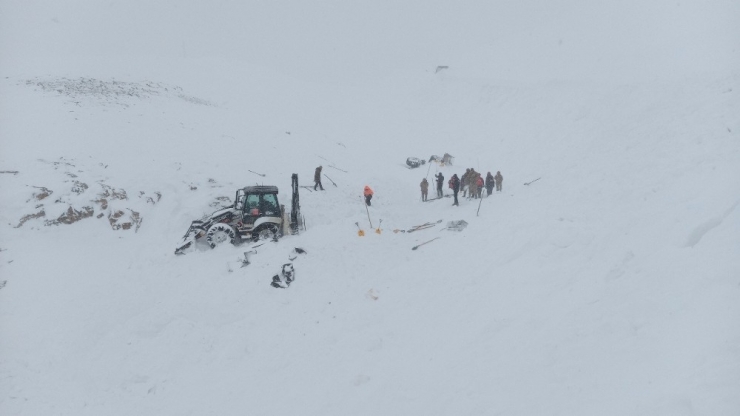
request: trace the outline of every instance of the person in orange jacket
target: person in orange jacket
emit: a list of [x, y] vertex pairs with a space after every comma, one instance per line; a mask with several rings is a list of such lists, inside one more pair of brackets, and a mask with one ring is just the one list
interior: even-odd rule
[[373, 195], [373, 191], [370, 187], [366, 185], [364, 188], [364, 193], [366, 205], [371, 206], [371, 200]]

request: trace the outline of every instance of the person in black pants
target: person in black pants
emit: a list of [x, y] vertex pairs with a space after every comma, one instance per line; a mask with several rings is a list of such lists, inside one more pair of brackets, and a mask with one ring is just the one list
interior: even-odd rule
[[437, 182], [437, 197], [439, 198], [443, 197], [443, 189], [442, 191], [444, 181], [444, 177], [440, 171], [435, 177]]
[[321, 178], [322, 166], [320, 166], [316, 168], [314, 178], [315, 183], [314, 190], [318, 190], [316, 189], [319, 188], [323, 191], [324, 189], [321, 183]]
[[494, 186], [495, 183], [494, 178], [490, 171], [487, 174], [485, 181], [485, 187], [487, 191], [487, 196], [491, 196]]
[[454, 194], [454, 201], [453, 206], [459, 206], [458, 197], [458, 193], [460, 189], [460, 181], [456, 174], [453, 174], [453, 175], [450, 181], [450, 184]]

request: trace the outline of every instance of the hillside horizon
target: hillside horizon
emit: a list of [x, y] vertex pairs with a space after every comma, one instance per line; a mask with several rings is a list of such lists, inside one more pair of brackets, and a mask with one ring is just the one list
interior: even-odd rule
[[[371, 4], [272, 2], [77, 3], [0, 1], [0, 322], [0, 413], [7, 415], [220, 415], [253, 414], [348, 415], [735, 415], [740, 409], [740, 301], [740, 117], [740, 32], [734, 21], [740, 7], [731, 1], [565, 2], [376, 2]], [[291, 174], [298, 174], [305, 231], [259, 245], [197, 245], [181, 257], [174, 254], [191, 222], [232, 203], [237, 188], [253, 185], [277, 185], [279, 201], [290, 211]], [[418, 185], [426, 177], [434, 194], [434, 174], [460, 175], [467, 169], [504, 174], [503, 191], [452, 206], [451, 190], [444, 186], [446, 197], [422, 203]], [[288, 262], [295, 267], [295, 280], [284, 290], [269, 285]], [[313, 191], [314, 168], [322, 165], [325, 191]], [[365, 184], [376, 191], [370, 208], [361, 199]], [[450, 153], [454, 163], [443, 165], [428, 159]], [[414, 170], [405, 165], [410, 156], [427, 162]], [[461, 219], [468, 224], [461, 232], [448, 227]]]

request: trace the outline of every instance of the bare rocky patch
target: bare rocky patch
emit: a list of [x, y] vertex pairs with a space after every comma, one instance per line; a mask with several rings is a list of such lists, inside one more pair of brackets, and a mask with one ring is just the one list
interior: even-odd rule
[[84, 183], [77, 181], [75, 181], [71, 190], [74, 193], [79, 195], [80, 194], [84, 192], [88, 189], [88, 185]]
[[44, 210], [42, 210], [38, 212], [33, 214], [29, 214], [24, 216], [20, 219], [19, 224], [14, 228], [19, 228], [25, 223], [30, 220], [45, 217], [45, 214], [46, 215]]
[[39, 191], [34, 193], [32, 197], [34, 199], [38, 201], [41, 201], [47, 198], [54, 193], [53, 192], [53, 191], [45, 187], [34, 187], [40, 190]]
[[[107, 181], [98, 179], [106, 175], [95, 172], [108, 167], [101, 163], [91, 167], [91, 172], [85, 167], [61, 158], [55, 161], [38, 160], [51, 166], [62, 175], [61, 181], [57, 177], [55, 183], [69, 184], [69, 187], [63, 186], [64, 191], [59, 191], [59, 185], [55, 186], [56, 192], [46, 186], [33, 186], [35, 192], [25, 201], [34, 210], [20, 218], [16, 229], [33, 220], [42, 219], [45, 226], [60, 225], [70, 225], [89, 218], [106, 219], [112, 230], [129, 230], [138, 231], [143, 222], [143, 214], [161, 201], [163, 194], [158, 191], [138, 191], [131, 193], [120, 187], [111, 186]], [[54, 201], [49, 197], [55, 195]]]
[[25, 85], [43, 93], [58, 95], [67, 99], [67, 101], [79, 106], [94, 104], [100, 105], [111, 104], [124, 107], [128, 107], [137, 101], [148, 100], [156, 97], [175, 98], [195, 105], [214, 106], [211, 102], [200, 98], [185, 94], [182, 88], [162, 83], [149, 81], [135, 82], [130, 82], [115, 80], [105, 80], [82, 77], [78, 78], [55, 78], [49, 79], [35, 78], [24, 81]]
[[45, 221], [45, 225], [49, 226], [52, 225], [67, 224], [71, 224], [93, 216], [94, 212], [93, 208], [88, 206], [82, 207], [80, 210], [74, 209], [71, 205], [67, 210], [67, 211], [54, 220], [49, 220]]

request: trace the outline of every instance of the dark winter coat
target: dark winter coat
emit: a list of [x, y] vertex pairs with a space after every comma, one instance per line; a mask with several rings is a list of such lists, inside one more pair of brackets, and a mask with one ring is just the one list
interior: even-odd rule
[[314, 181], [316, 182], [320, 182], [321, 180], [321, 178], [322, 166], [320, 166], [316, 168], [314, 177]]
[[440, 171], [436, 176], [437, 185], [437, 189], [440, 189], [440, 191], [443, 187], [444, 181], [444, 177]]
[[460, 188], [460, 181], [456, 174], [454, 174], [450, 181], [451, 186], [454, 192], [459, 192]]
[[491, 189], [493, 188], [495, 184], [493, 175], [489, 172], [488, 171], [485, 182], [485, 186], [487, 189]]

